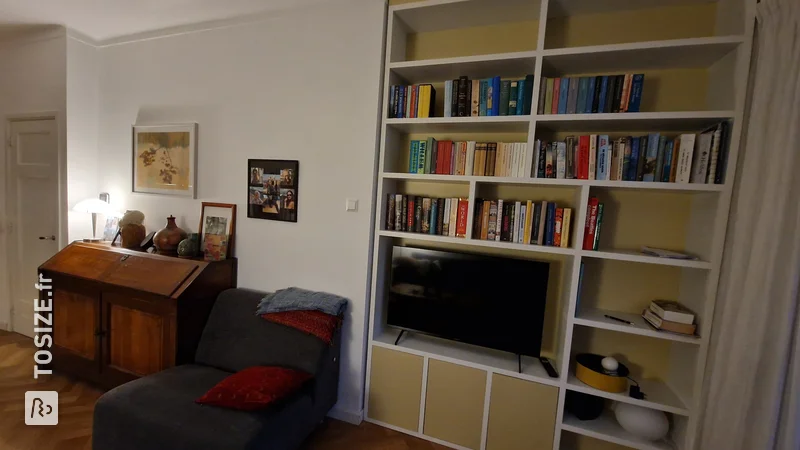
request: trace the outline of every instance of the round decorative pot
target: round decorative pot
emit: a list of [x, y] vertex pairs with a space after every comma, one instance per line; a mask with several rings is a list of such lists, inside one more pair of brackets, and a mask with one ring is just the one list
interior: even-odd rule
[[145, 238], [146, 230], [144, 226], [140, 224], [128, 224], [121, 227], [120, 230], [121, 243], [120, 244], [122, 248], [134, 250], [140, 250], [142, 241]]
[[195, 233], [191, 233], [187, 238], [180, 242], [178, 246], [178, 253], [179, 257], [184, 258], [191, 258], [197, 256], [199, 249], [199, 234]]
[[655, 441], [662, 439], [666, 436], [669, 430], [669, 423], [666, 415], [664, 412], [620, 402], [616, 404], [614, 411], [615, 417], [622, 428], [631, 433], [646, 440]]
[[158, 254], [168, 256], [178, 256], [178, 246], [180, 242], [187, 238], [187, 233], [176, 225], [175, 217], [170, 215], [167, 219], [167, 223], [166, 227], [158, 231], [154, 237], [154, 244]]

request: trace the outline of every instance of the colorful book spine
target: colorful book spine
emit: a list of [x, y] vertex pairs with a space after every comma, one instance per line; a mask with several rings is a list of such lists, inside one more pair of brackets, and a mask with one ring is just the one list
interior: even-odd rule
[[644, 168], [642, 176], [642, 181], [649, 182], [655, 181], [655, 174], [657, 162], [659, 141], [660, 137], [658, 133], [651, 133], [648, 137], [648, 143], [645, 157]]
[[571, 230], [571, 208], [563, 208], [563, 217], [561, 231], [561, 240], [560, 245], [563, 249], [569, 247]]
[[553, 90], [551, 110], [551, 114], [558, 114], [558, 109], [560, 98], [560, 87], [562, 79], [560, 78], [555, 78], [553, 84]]
[[566, 114], [567, 108], [568, 99], [569, 91], [569, 86], [570, 78], [561, 78], [561, 81], [559, 93], [558, 114]]
[[666, 137], [662, 135], [659, 137], [658, 148], [655, 171], [654, 181], [659, 182], [662, 180], [664, 167], [665, 156], [667, 141]]
[[606, 98], [608, 94], [608, 82], [609, 76], [602, 76], [601, 81], [599, 97], [598, 112], [605, 112], [607, 99]]
[[555, 178], [562, 179], [566, 178], [566, 142], [558, 142], [556, 145], [556, 174]]
[[523, 110], [522, 115], [527, 115], [531, 114], [532, 103], [534, 83], [534, 75], [528, 74], [525, 78], [524, 83], [524, 87]]
[[594, 242], [594, 236], [596, 225], [598, 205], [599, 205], [599, 200], [595, 197], [591, 197], [589, 201], [587, 209], [586, 219], [584, 229], [584, 233], [583, 250], [593, 250]]
[[588, 93], [589, 77], [579, 77], [579, 86], [576, 113], [581, 114], [587, 113], [586, 108], [586, 100]]
[[501, 239], [503, 224], [504, 216], [503, 212], [504, 206], [504, 201], [501, 199], [496, 202], [496, 222], [495, 241], [500, 241]]
[[639, 158], [637, 163], [636, 174], [636, 181], [643, 181], [643, 177], [646, 165], [646, 156], [648, 148], [649, 137], [646, 135], [639, 137], [639, 149], [640, 147]]
[[609, 161], [610, 163], [610, 152], [608, 142], [608, 135], [599, 135], [598, 138], [597, 161], [597, 173], [596, 180], [606, 181], [609, 180], [610, 172]]
[[493, 98], [492, 99], [492, 111], [494, 117], [499, 115], [501, 92], [501, 80], [499, 76], [492, 77]]
[[599, 247], [599, 242], [602, 224], [603, 222], [603, 218], [604, 204], [599, 202], [597, 209], [593, 240], [592, 245], [592, 250], [597, 251]]
[[719, 154], [721, 145], [720, 146], [721, 130], [721, 124], [718, 124], [715, 129], [713, 133], [711, 148], [711, 152], [710, 156], [708, 174], [706, 183], [711, 184], [715, 183], [717, 170]]
[[415, 140], [410, 143], [409, 167], [408, 172], [411, 173], [416, 173], [418, 169], [419, 147], [419, 141]]
[[452, 117], [452, 99], [453, 91], [452, 93], [453, 84], [453, 80], [446, 80], [445, 83], [444, 111], [444, 117]]
[[640, 140], [635, 137], [630, 138], [631, 149], [629, 161], [629, 166], [626, 181], [637, 181], [637, 170], [640, 153]]
[[386, 230], [391, 231], [395, 230], [396, 210], [396, 204], [395, 206], [396, 199], [394, 194], [388, 194], [387, 199], [387, 205], [386, 218], [387, 216], [386, 225]]
[[540, 82], [539, 89], [539, 93], [537, 107], [537, 114], [541, 115], [545, 113], [545, 102], [547, 97], [548, 91], [547, 87], [548, 85], [548, 77], [541, 77]]
[[546, 78], [546, 90], [544, 110], [543, 113], [546, 114], [552, 114], [552, 107], [553, 97], [555, 86], [555, 78]]
[[567, 114], [575, 114], [577, 111], [577, 107], [579, 84], [579, 78], [570, 78], [569, 85], [569, 90], [567, 102]]
[[519, 81], [511, 81], [509, 84], [509, 90], [508, 111], [508, 115], [517, 115], [517, 107], [518, 101], [517, 99], [518, 95], [518, 91]]
[[670, 176], [672, 172], [672, 163], [674, 151], [674, 141], [668, 141], [665, 146], [664, 157], [663, 159], [664, 163], [660, 182], [670, 182]]
[[596, 180], [597, 157], [597, 135], [589, 135], [589, 144], [588, 167], [588, 180]]
[[576, 165], [578, 173], [578, 179], [589, 179], [589, 169], [588, 171], [590, 146], [588, 135], [583, 135], [579, 137]]
[[480, 88], [479, 111], [479, 116], [485, 116], [489, 115], [488, 102], [489, 88], [489, 84], [487, 80], [480, 80]]
[[556, 204], [552, 202], [548, 202], [547, 216], [546, 233], [546, 240], [545, 245], [552, 246], [554, 245], [555, 221]]
[[480, 80], [471, 80], [470, 85], [470, 116], [475, 117], [480, 116]]
[[584, 107], [584, 111], [588, 113], [597, 112], [593, 110], [595, 96], [596, 82], [596, 77], [587, 77], [588, 79], [587, 84], [586, 103]]
[[630, 137], [626, 138], [621, 138], [623, 148], [621, 151], [623, 154], [623, 160], [622, 171], [620, 177], [621, 180], [628, 181], [630, 180], [629, 174], [631, 163], [632, 146], [631, 141], [633, 140]]
[[602, 76], [596, 76], [593, 81], [592, 88], [593, 96], [591, 110], [592, 113], [597, 113], [602, 111], [599, 109], [600, 101], [600, 92], [602, 88]]
[[500, 116], [507, 116], [509, 111], [510, 87], [510, 80], [502, 80], [500, 83], [500, 95], [498, 109]]
[[627, 112], [639, 112], [640, 110], [641, 100], [643, 88], [644, 78], [644, 74], [634, 74], [632, 78], [632, 83], [631, 87], [630, 100], [628, 104]]
[[561, 245], [561, 239], [563, 219], [563, 208], [556, 208], [555, 213], [554, 229], [553, 246], [560, 247]]
[[468, 205], [468, 200], [464, 199], [459, 199], [458, 204], [456, 235], [458, 237], [462, 237], [462, 238], [466, 236], [466, 232], [469, 206]]
[[[516, 115], [523, 115], [525, 107], [525, 98], [528, 81], [523, 79], [518, 81], [517, 99], [516, 108]], [[533, 90], [532, 83], [530, 89]], [[528, 107], [530, 110], [530, 105]]]

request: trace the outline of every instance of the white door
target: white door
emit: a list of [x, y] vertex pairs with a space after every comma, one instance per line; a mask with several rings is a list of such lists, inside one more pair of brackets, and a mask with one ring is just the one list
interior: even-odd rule
[[34, 286], [38, 278], [38, 266], [47, 260], [58, 251], [58, 218], [59, 214], [58, 165], [58, 138], [57, 125], [55, 119], [13, 120], [9, 122], [8, 163], [8, 208], [12, 225], [9, 237], [9, 270], [12, 299], [11, 326], [13, 331], [33, 337], [33, 315], [34, 299], [38, 298], [38, 292]]

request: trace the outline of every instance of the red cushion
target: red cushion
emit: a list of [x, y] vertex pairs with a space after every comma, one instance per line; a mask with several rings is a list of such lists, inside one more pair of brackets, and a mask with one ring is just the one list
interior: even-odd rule
[[196, 401], [196, 403], [223, 407], [240, 410], [250, 411], [264, 408], [273, 402], [282, 398], [294, 392], [301, 387], [304, 382], [311, 378], [310, 374], [301, 371], [279, 367], [267, 366], [257, 366], [242, 370], [222, 380]]
[[315, 336], [330, 345], [332, 344], [334, 332], [341, 321], [340, 317], [331, 315], [315, 310], [301, 310], [262, 314], [262, 318], [272, 322], [292, 327]]

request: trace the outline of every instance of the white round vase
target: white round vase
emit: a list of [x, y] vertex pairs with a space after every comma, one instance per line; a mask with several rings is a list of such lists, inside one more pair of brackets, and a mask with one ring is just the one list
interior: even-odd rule
[[614, 411], [616, 419], [622, 428], [635, 435], [648, 440], [655, 441], [662, 439], [666, 436], [669, 430], [669, 423], [666, 414], [663, 412], [634, 405], [625, 403], [617, 403]]

